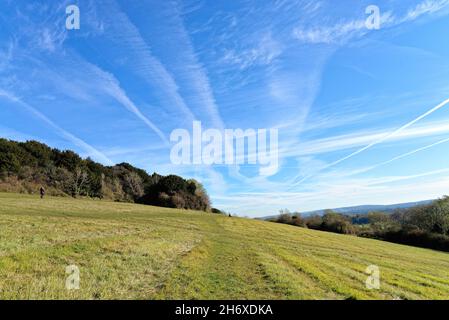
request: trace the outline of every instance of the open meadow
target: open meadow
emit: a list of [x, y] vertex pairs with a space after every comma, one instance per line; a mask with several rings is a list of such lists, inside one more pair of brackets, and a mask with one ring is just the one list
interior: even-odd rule
[[[373, 240], [316, 231], [268, 222], [187, 211], [116, 202], [50, 197], [41, 200], [36, 196], [0, 193], [0, 299], [440, 299], [449, 298], [449, 254], [435, 251]], [[66, 290], [66, 268], [75, 264], [80, 270], [80, 290]], [[380, 267], [380, 289], [366, 289], [366, 269], [370, 264]]]

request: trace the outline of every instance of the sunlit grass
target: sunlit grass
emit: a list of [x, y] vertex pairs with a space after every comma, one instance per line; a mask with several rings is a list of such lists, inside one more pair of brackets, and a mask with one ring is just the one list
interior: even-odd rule
[[[10, 194], [0, 194], [0, 298], [5, 299], [403, 299], [449, 299], [449, 254], [435, 251], [367, 239], [315, 231], [261, 221], [225, 217], [203, 213], [95, 200], [80, 200], [68, 198], [48, 198], [41, 200], [34, 196]], [[378, 265], [381, 272], [381, 286], [379, 290], [368, 290], [365, 285], [367, 265]], [[80, 268], [80, 290], [66, 290], [65, 267], [74, 264]]]

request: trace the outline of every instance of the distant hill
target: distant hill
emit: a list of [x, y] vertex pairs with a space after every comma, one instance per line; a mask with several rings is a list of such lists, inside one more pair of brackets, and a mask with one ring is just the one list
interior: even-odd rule
[[[349, 207], [336, 208], [332, 210], [338, 213], [347, 214], [368, 214], [369, 212], [376, 211], [387, 213], [391, 213], [398, 209], [404, 209], [416, 206], [429, 204], [435, 200], [426, 200], [424, 201], [412, 202], [396, 204], [388, 205], [365, 205]], [[304, 212], [304, 215], [323, 214], [325, 210], [318, 210], [312, 211]]]
[[[330, 209], [333, 211], [338, 213], [350, 215], [354, 215], [359, 214], [359, 215], [368, 214], [369, 212], [378, 211], [378, 212], [391, 213], [398, 209], [404, 209], [416, 206], [429, 204], [435, 200], [426, 200], [424, 201], [412, 202], [396, 204], [388, 205], [364, 205], [348, 207], [336, 208]], [[313, 211], [301, 212], [302, 216], [319, 215], [323, 215], [327, 209], [322, 209]], [[272, 218], [277, 217], [277, 215], [261, 217], [260, 219], [267, 220]]]

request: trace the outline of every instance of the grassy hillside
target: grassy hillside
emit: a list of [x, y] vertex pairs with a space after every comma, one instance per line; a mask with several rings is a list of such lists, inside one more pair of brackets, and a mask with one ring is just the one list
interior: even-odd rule
[[[74, 298], [101, 299], [122, 298], [155, 299], [201, 298], [208, 299], [365, 299], [420, 299], [449, 298], [449, 254], [366, 239], [315, 231], [267, 222], [219, 216], [210, 214], [95, 200], [78, 200], [66, 198], [48, 198], [41, 200], [36, 197], [12, 194], [0, 194], [0, 299], [31, 298]], [[379, 265], [381, 272], [381, 290], [369, 290], [365, 288], [366, 267], [372, 264]], [[65, 267], [73, 263], [80, 268], [80, 290], [67, 291], [65, 287]]]

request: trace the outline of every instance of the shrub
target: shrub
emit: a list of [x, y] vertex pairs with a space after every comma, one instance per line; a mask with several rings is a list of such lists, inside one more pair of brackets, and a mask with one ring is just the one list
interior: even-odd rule
[[449, 252], [449, 237], [441, 234], [431, 233], [426, 232], [418, 230], [409, 231], [403, 230], [399, 230], [397, 231], [389, 231], [382, 234], [378, 235], [380, 239], [392, 242], [404, 244], [421, 247], [439, 250]]
[[321, 228], [323, 221], [322, 217], [318, 215], [314, 215], [307, 217], [305, 220], [305, 222], [308, 228], [318, 230]]
[[211, 208], [211, 213], [218, 214], [222, 214], [222, 215], [226, 214], [226, 213], [216, 208]]
[[321, 226], [321, 230], [327, 231], [344, 234], [355, 234], [355, 229], [352, 224], [348, 217], [331, 211], [327, 211], [323, 217], [323, 222]]
[[302, 227], [307, 227], [305, 219], [303, 219], [300, 213], [293, 213], [292, 217], [291, 218], [291, 224], [295, 226]]
[[277, 217], [275, 221], [279, 223], [287, 224], [291, 224], [292, 220], [292, 218], [290, 214], [286, 213], [280, 213], [278, 217]]

